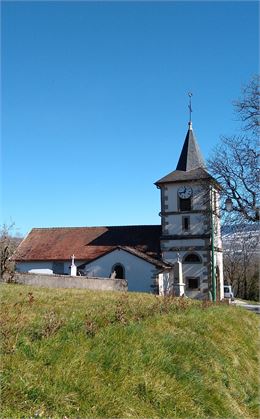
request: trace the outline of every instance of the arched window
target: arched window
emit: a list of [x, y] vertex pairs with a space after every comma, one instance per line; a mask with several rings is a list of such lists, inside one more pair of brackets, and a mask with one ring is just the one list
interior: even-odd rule
[[112, 274], [115, 270], [116, 275], [115, 278], [120, 279], [125, 279], [125, 269], [123, 265], [119, 263], [115, 264], [112, 268]]
[[186, 255], [183, 260], [183, 263], [201, 263], [201, 259], [200, 256], [194, 253], [193, 253]]

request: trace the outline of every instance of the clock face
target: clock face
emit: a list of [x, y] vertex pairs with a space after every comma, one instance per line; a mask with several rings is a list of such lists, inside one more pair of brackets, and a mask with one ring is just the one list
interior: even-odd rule
[[182, 186], [178, 188], [178, 193], [179, 197], [183, 199], [187, 199], [191, 197], [192, 195], [192, 188], [188, 186]]

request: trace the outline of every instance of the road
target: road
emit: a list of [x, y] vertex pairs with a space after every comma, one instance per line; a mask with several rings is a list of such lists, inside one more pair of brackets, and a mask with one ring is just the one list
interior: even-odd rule
[[239, 306], [244, 308], [248, 310], [257, 313], [255, 314], [260, 314], [260, 304], [247, 304], [246, 302], [238, 300], [235, 300], [235, 301], [231, 303], [235, 305], [235, 306]]

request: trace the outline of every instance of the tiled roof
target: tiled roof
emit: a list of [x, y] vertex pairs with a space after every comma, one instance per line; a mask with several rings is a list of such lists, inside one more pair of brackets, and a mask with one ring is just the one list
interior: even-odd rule
[[164, 262], [161, 260], [156, 259], [141, 251], [135, 248], [130, 247], [126, 246], [122, 247], [120, 246], [121, 249], [126, 251], [149, 262], [155, 265], [157, 265], [157, 267], [166, 268], [172, 267], [172, 264], [170, 263]]
[[76, 260], [83, 260], [89, 262], [111, 251], [119, 246], [126, 246], [137, 252], [141, 252], [149, 257], [160, 260], [160, 247], [161, 225], [144, 225], [142, 226], [122, 226], [102, 227], [38, 228], [34, 228], [22, 242], [17, 249], [12, 259], [18, 261], [70, 260], [72, 254], [74, 254]]
[[[115, 251], [113, 250], [122, 250], [127, 252], [144, 260], [162, 269], [172, 268], [172, 264], [161, 260], [151, 256], [148, 254], [135, 248], [127, 246], [117, 246], [115, 247], [111, 247], [109, 251], [105, 254]], [[79, 266], [79, 268], [83, 268], [84, 267], [89, 263], [93, 262], [93, 260], [86, 262]], [[95, 260], [99, 258], [100, 257], [104, 256], [104, 254], [101, 255], [94, 259]]]

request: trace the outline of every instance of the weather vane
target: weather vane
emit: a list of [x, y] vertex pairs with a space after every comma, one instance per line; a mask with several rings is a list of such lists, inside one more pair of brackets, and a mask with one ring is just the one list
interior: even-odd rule
[[189, 122], [192, 122], [192, 116], [191, 118], [192, 110], [191, 99], [193, 95], [192, 92], [188, 92], [189, 100], [189, 106], [188, 106], [190, 114], [189, 115]]

